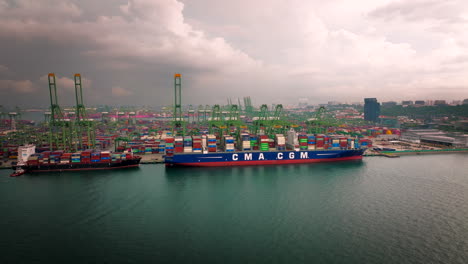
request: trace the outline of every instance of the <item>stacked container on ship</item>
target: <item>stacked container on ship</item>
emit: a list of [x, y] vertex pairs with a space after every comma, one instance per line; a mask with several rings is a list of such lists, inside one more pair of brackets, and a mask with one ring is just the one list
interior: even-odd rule
[[167, 144], [173, 140], [178, 141], [177, 136], [176, 138], [170, 137], [166, 137], [166, 153], [165, 160], [166, 166], [227, 166], [250, 165], [283, 164], [312, 163], [351, 160], [361, 160], [364, 152], [366, 148], [360, 148], [357, 139], [347, 138], [343, 137], [333, 138], [327, 135], [298, 134], [293, 130], [289, 130], [286, 136], [279, 134], [270, 136], [264, 135], [251, 135], [247, 133], [242, 133], [235, 137], [228, 135], [218, 138], [214, 135], [202, 135], [201, 148], [203, 152], [195, 152], [195, 137], [192, 137], [192, 141], [187, 138], [184, 142], [192, 142], [192, 150], [190, 151], [189, 145], [184, 145], [184, 152], [173, 151]]
[[98, 170], [138, 167], [141, 159], [141, 157], [135, 155], [131, 152], [115, 153], [108, 151], [86, 150], [80, 152], [68, 153], [61, 150], [53, 151], [46, 151], [39, 153], [35, 153], [35, 146], [22, 147], [24, 148], [28, 148], [27, 154], [20, 157], [18, 157], [18, 164], [12, 168], [15, 169], [20, 167], [27, 172], [39, 172], [62, 171]]

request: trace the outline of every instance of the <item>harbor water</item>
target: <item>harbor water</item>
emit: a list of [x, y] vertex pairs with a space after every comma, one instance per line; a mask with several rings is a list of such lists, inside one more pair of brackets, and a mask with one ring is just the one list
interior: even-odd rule
[[380, 157], [367, 157], [358, 162], [219, 168], [167, 168], [159, 164], [143, 165], [135, 169], [93, 172], [74, 172], [26, 175], [16, 178], [7, 177], [12, 171], [0, 170], [0, 249], [0, 263], [468, 263], [468, 154], [445, 154], [422, 156], [407, 156], [396, 159]]

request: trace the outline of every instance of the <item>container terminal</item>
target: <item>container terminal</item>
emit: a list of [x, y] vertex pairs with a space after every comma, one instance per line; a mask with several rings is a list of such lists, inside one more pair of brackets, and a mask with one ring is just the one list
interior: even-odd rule
[[[332, 111], [323, 106], [311, 108], [285, 108], [280, 104], [269, 106], [264, 104], [256, 108], [248, 96], [234, 104], [229, 98], [226, 105], [202, 105], [195, 107], [182, 105], [181, 74], [174, 75], [174, 104], [165, 108], [149, 110], [116, 108], [112, 109], [86, 108], [83, 101], [83, 90], [80, 74], [74, 74], [76, 102], [75, 106], [67, 108], [60, 107], [54, 73], [50, 73], [49, 81], [50, 108], [44, 111], [44, 121], [37, 123], [22, 119], [22, 111], [18, 108], [8, 112], [1, 107], [0, 137], [1, 141], [0, 155], [2, 168], [11, 168], [18, 160], [18, 147], [22, 145], [34, 144], [36, 153], [29, 158], [39, 160], [40, 153], [72, 153], [95, 150], [115, 158], [129, 152], [142, 157], [141, 163], [154, 163], [163, 162], [163, 156], [168, 153], [167, 143], [173, 141], [175, 146], [168, 152], [181, 153], [213, 152], [222, 151], [276, 151], [285, 149], [321, 150], [365, 147], [367, 156], [385, 155], [391, 152], [401, 154], [417, 154], [455, 152], [465, 152], [468, 147], [468, 137], [463, 133], [452, 136], [438, 130], [404, 129], [380, 125], [364, 120], [362, 112], [351, 107]], [[293, 130], [297, 135], [295, 139], [299, 144], [287, 147], [283, 137]]]

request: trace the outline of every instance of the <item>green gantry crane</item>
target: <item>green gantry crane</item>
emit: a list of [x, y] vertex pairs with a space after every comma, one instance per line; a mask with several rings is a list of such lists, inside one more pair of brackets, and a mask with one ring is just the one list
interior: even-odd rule
[[72, 133], [73, 127], [72, 122], [64, 117], [64, 115], [59, 105], [58, 100], [56, 82], [56, 77], [54, 73], [49, 73], [48, 76], [50, 99], [51, 104], [50, 109], [51, 113], [50, 117], [49, 128], [50, 128], [49, 137], [50, 150], [53, 150], [55, 146], [58, 148], [61, 146], [65, 150], [70, 150], [73, 148], [72, 143]]
[[86, 135], [88, 140], [88, 148], [93, 149], [95, 146], [95, 126], [93, 120], [88, 118], [87, 117], [86, 109], [83, 102], [83, 97], [81, 75], [76, 73], [74, 76], [75, 87], [76, 105], [76, 121], [77, 129], [76, 133], [78, 138], [78, 144], [79, 144], [77, 149], [84, 149], [83, 139], [83, 135]]
[[183, 136], [185, 133], [185, 123], [183, 118], [182, 109], [182, 105], [181, 101], [182, 97], [181, 90], [182, 83], [181, 78], [181, 74], [177, 73], [175, 74], [174, 75], [174, 89], [175, 99], [174, 103], [173, 122], [173, 134], [175, 135], [179, 135]]
[[254, 111], [254, 109], [251, 102], [251, 98], [248, 96], [243, 98], [244, 102], [244, 106], [245, 114], [247, 117], [253, 117]]
[[252, 128], [251, 130], [253, 134], [258, 134], [260, 127], [262, 127], [268, 125], [269, 117], [269, 112], [268, 107], [266, 104], [262, 104], [264, 105], [261, 105], [259, 115], [257, 120], [253, 120], [252, 124]]

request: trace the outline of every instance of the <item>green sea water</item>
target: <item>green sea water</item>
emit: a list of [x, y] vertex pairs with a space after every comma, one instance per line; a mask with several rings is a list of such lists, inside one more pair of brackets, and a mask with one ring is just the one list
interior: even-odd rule
[[78, 172], [24, 175], [17, 178], [8, 177], [10, 171], [0, 170], [0, 263], [468, 263], [468, 154], [445, 154], [396, 158], [369, 157], [360, 162], [221, 168], [166, 168], [162, 165], [141, 165], [140, 168], [100, 172]]

